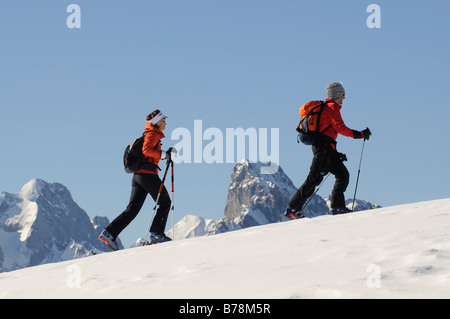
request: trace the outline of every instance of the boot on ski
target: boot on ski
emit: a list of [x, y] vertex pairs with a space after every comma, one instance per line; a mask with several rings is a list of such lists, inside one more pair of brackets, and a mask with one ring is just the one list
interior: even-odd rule
[[172, 239], [164, 234], [165, 233], [159, 233], [151, 232], [150, 235], [150, 239], [144, 244], [149, 245], [150, 245], [162, 243], [172, 241]]
[[114, 237], [105, 229], [102, 232], [98, 238], [101, 241], [107, 245], [111, 250], [115, 251], [119, 250], [119, 247]]
[[331, 208], [330, 213], [332, 215], [338, 215], [350, 213], [354, 212], [346, 207], [342, 208]]
[[284, 214], [284, 216], [285, 216], [292, 219], [300, 219], [305, 217], [300, 210], [300, 212], [298, 212], [292, 209], [288, 206]]

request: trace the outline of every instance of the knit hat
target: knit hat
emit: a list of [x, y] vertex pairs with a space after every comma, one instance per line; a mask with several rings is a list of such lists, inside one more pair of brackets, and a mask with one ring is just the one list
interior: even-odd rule
[[326, 87], [327, 97], [334, 100], [337, 100], [341, 98], [342, 94], [345, 94], [345, 90], [340, 82], [335, 82], [328, 84]]

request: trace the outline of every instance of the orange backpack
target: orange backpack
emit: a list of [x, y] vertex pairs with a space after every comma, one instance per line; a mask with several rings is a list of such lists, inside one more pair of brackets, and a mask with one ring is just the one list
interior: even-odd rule
[[310, 145], [314, 144], [317, 140], [318, 136], [322, 134], [331, 127], [331, 123], [327, 128], [321, 132], [319, 132], [320, 117], [322, 112], [323, 108], [328, 102], [320, 101], [310, 101], [300, 107], [299, 113], [301, 118], [300, 122], [296, 130], [299, 134], [298, 140], [302, 141], [305, 145]]

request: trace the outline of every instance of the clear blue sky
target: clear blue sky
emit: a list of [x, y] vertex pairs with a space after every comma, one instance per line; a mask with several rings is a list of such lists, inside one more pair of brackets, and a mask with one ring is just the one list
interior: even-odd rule
[[[122, 157], [125, 146], [143, 132], [146, 114], [158, 107], [169, 116], [163, 148], [177, 143], [170, 138], [172, 130], [178, 127], [193, 129], [194, 120], [202, 120], [204, 128], [278, 128], [280, 133], [280, 165], [298, 187], [307, 175], [312, 155], [309, 148], [297, 143], [294, 129], [298, 122], [298, 107], [309, 100], [325, 98], [324, 86], [331, 81], [343, 81], [347, 93], [341, 113], [348, 127], [360, 130], [369, 127], [374, 135], [366, 145], [357, 197], [385, 206], [449, 197], [450, 158], [449, 127], [449, 23], [450, 2], [446, 0], [416, 1], [270, 0], [114, 1], [109, 0], [31, 1], [2, 1], [0, 8], [0, 94], [1, 122], [0, 191], [16, 192], [32, 177], [62, 183], [70, 189], [75, 200], [90, 216], [105, 215], [113, 219], [126, 207], [130, 193], [131, 176], [123, 172]], [[177, 164], [176, 171], [176, 220], [189, 213], [218, 220], [223, 214], [233, 164], [203, 164]], [[351, 180], [346, 197], [353, 195], [362, 142], [339, 136], [338, 150], [347, 154]], [[121, 236], [127, 244], [144, 234], [154, 202], [149, 198], [141, 214]], [[68, 29], [66, 7], [73, 2], [81, 7], [81, 29]], [[368, 29], [366, 7], [373, 2], [381, 7], [381, 29]], [[333, 181], [328, 181], [319, 194], [324, 197], [331, 192]]]

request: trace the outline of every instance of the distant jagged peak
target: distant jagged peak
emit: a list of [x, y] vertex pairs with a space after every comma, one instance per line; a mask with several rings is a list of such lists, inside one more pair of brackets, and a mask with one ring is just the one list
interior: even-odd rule
[[267, 184], [271, 188], [276, 187], [287, 193], [295, 192], [296, 188], [290, 178], [285, 173], [281, 167], [277, 163], [277, 171], [272, 174], [266, 174], [262, 173], [262, 169], [273, 165], [260, 162], [251, 162], [246, 159], [242, 159], [239, 163], [235, 165], [231, 178], [231, 182], [229, 186], [229, 191], [236, 187], [247, 187], [252, 181]]
[[242, 159], [239, 163], [235, 165], [235, 168], [239, 168], [246, 167], [251, 173], [251, 175], [256, 176], [261, 176], [277, 174], [280, 167], [277, 163], [273, 162], [265, 163], [259, 161], [257, 162], [250, 161], [247, 159]]
[[63, 185], [59, 183], [49, 183], [42, 179], [38, 178], [34, 178], [25, 184], [21, 189], [18, 194], [19, 198], [25, 199], [29, 201], [34, 201], [40, 196], [44, 196], [50, 194], [59, 194], [63, 193], [66, 194], [70, 194], [67, 188]]
[[[69, 190], [61, 183], [49, 183], [39, 178], [35, 178], [26, 183], [16, 195], [6, 192], [0, 194], [0, 257], [0, 272], [18, 269], [50, 262], [55, 262], [89, 255], [91, 251], [101, 252], [109, 250], [97, 238], [104, 227], [110, 223], [106, 217], [95, 217], [91, 221], [87, 213], [74, 202]], [[123, 246], [118, 238], [119, 247]]]

